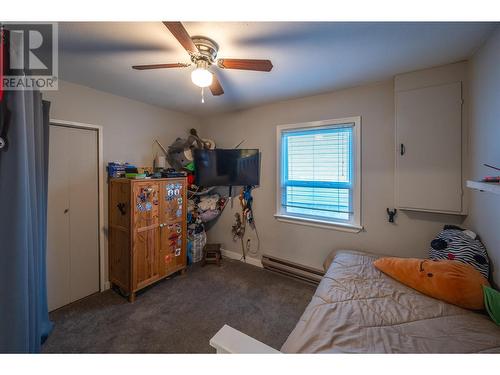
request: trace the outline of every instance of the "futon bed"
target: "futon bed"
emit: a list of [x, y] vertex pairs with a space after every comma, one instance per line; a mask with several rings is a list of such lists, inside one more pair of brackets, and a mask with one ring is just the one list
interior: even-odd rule
[[310, 303], [280, 351], [287, 353], [491, 353], [500, 353], [500, 327], [490, 320], [486, 313], [470, 311], [424, 295], [400, 283], [379, 271], [372, 264], [378, 257], [374, 255], [355, 251], [337, 251]]

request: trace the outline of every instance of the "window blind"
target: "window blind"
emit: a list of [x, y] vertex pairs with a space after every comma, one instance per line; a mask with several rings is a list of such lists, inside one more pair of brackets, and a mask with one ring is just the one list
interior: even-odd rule
[[286, 212], [297, 216], [314, 217], [339, 220], [348, 220], [353, 212], [352, 205], [353, 144], [353, 124], [346, 124], [341, 126], [317, 128], [309, 130], [293, 130], [283, 131], [281, 137], [282, 150], [281, 187], [282, 207]]

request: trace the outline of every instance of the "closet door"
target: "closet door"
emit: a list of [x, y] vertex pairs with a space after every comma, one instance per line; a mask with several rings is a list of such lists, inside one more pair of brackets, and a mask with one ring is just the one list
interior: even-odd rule
[[462, 103], [461, 82], [398, 92], [396, 98], [396, 112], [397, 170], [396, 187], [398, 207], [403, 209], [461, 214], [462, 209]]
[[70, 207], [69, 215], [70, 239], [70, 271], [71, 301], [77, 300], [99, 291], [99, 224], [98, 209], [99, 195], [98, 188], [98, 154], [97, 131], [93, 130], [74, 128], [67, 128], [70, 134], [68, 143], [69, 149], [68, 155], [70, 160], [69, 175], [70, 187], [69, 191]]
[[98, 201], [98, 156], [97, 131], [52, 125], [50, 129], [48, 195], [47, 271], [48, 295], [49, 310], [55, 309], [99, 291], [99, 236]]
[[47, 275], [48, 307], [50, 311], [65, 305], [71, 302], [70, 279], [70, 257], [69, 198], [70, 194], [69, 167], [70, 162], [67, 156], [68, 150], [69, 134], [66, 128], [57, 126], [50, 126], [49, 143], [49, 158], [47, 232]]

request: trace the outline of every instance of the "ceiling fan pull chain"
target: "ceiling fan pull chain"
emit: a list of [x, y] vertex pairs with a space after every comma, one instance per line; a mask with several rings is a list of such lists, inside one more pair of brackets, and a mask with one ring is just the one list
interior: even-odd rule
[[201, 91], [201, 103], [205, 103], [204, 96], [204, 89], [202, 86]]

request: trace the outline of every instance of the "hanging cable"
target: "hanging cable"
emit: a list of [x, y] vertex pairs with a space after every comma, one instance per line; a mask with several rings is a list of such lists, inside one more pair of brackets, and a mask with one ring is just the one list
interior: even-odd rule
[[[252, 207], [253, 199], [251, 192], [254, 186], [246, 186], [242, 188], [239, 197], [242, 211], [240, 216], [239, 212], [235, 214], [235, 222], [232, 227], [233, 240], [240, 240], [242, 251], [242, 259], [246, 262], [246, 254], [254, 255], [254, 256], [260, 253], [260, 237], [256, 225]], [[247, 237], [246, 244], [244, 241], [246, 225], [248, 222], [250, 228], [254, 230], [257, 238], [257, 246], [256, 250], [252, 250], [251, 245], [251, 239]]]
[[252, 250], [251, 245], [251, 239], [249, 238], [247, 238], [246, 245], [246, 254], [249, 254], [255, 256], [259, 254], [260, 252], [260, 238], [256, 224], [254, 219], [253, 223], [252, 228], [255, 232], [256, 237], [257, 241], [257, 246], [255, 250]]

